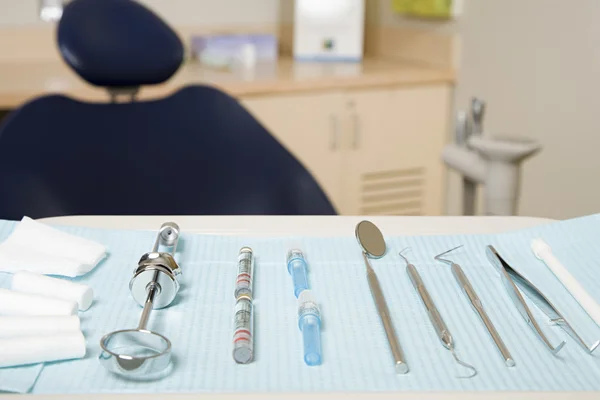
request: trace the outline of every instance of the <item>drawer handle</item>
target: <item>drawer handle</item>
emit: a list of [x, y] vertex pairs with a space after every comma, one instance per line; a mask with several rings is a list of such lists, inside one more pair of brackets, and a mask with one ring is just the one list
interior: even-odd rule
[[352, 116], [353, 126], [353, 133], [352, 148], [356, 150], [357, 149], [359, 148], [360, 144], [360, 118], [358, 114], [353, 112]]
[[339, 121], [337, 115], [331, 113], [330, 118], [330, 149], [333, 151], [338, 150], [339, 125]]

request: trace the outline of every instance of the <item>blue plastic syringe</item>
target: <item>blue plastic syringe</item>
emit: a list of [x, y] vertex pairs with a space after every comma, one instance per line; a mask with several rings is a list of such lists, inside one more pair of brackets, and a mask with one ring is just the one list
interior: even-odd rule
[[307, 268], [307, 264], [304, 258], [302, 251], [298, 249], [293, 249], [288, 252], [287, 257], [287, 265], [288, 271], [292, 277], [294, 288], [294, 293], [297, 298], [301, 292], [308, 289]]
[[321, 350], [320, 330], [321, 326], [321, 314], [317, 303], [311, 290], [303, 290], [298, 297], [298, 324], [303, 336], [304, 356], [305, 363], [310, 366], [320, 365], [322, 357]]

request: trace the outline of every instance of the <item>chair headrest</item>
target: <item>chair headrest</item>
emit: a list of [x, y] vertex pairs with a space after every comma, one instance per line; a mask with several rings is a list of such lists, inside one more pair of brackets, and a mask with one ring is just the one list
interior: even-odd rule
[[159, 17], [146, 7], [132, 0], [74, 0], [66, 6], [58, 26], [57, 38], [60, 51], [67, 64], [85, 80], [94, 85], [108, 87], [136, 87], [145, 85], [162, 83], [171, 77], [178, 69], [182, 63], [184, 55], [183, 44], [175, 32]]

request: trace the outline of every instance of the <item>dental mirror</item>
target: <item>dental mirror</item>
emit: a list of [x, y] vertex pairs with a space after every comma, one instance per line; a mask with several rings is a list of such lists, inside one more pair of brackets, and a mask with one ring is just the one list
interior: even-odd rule
[[358, 223], [355, 229], [355, 235], [364, 253], [365, 253], [372, 258], [379, 258], [383, 257], [386, 251], [386, 244], [383, 235], [376, 225], [369, 221], [364, 220]]
[[358, 223], [355, 229], [355, 235], [362, 250], [362, 255], [365, 265], [368, 284], [380, 318], [393, 358], [395, 370], [396, 374], [405, 374], [409, 372], [409, 368], [392, 322], [391, 316], [380, 284], [375, 272], [370, 263], [369, 258], [379, 258], [383, 257], [386, 251], [386, 243], [380, 230], [372, 222], [364, 220]]

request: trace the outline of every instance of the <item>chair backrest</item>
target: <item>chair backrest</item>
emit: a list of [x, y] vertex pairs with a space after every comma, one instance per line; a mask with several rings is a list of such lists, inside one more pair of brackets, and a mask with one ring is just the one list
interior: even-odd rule
[[[86, 103], [60, 95], [45, 96], [29, 102], [6, 118], [0, 130], [0, 218], [19, 219], [25, 215], [35, 218], [66, 215], [232, 215], [249, 214], [298, 215], [303, 214], [324, 215], [335, 214], [335, 210], [311, 174], [233, 98], [215, 88], [204, 86], [190, 86], [160, 100], [126, 103]], [[183, 48], [177, 35], [155, 14], [132, 0], [74, 0], [65, 7], [58, 31], [59, 48], [66, 62], [83, 78], [92, 84], [118, 90], [163, 82], [176, 72], [183, 59]]]
[[165, 99], [121, 104], [92, 104], [80, 102], [63, 96], [48, 96], [32, 101], [11, 115], [0, 131], [0, 219], [18, 219], [25, 215], [35, 218], [66, 215], [217, 215], [263, 214], [280, 215], [332, 215], [335, 210], [311, 174], [233, 98], [214, 88], [194, 86], [183, 89]]
[[77, 74], [93, 85], [111, 88], [129, 87], [162, 83], [167, 80], [180, 68], [184, 55], [184, 47], [176, 33], [159, 17], [146, 7], [132, 0], [74, 0], [65, 7], [57, 31], [57, 39], [59, 50], [65, 61]]

